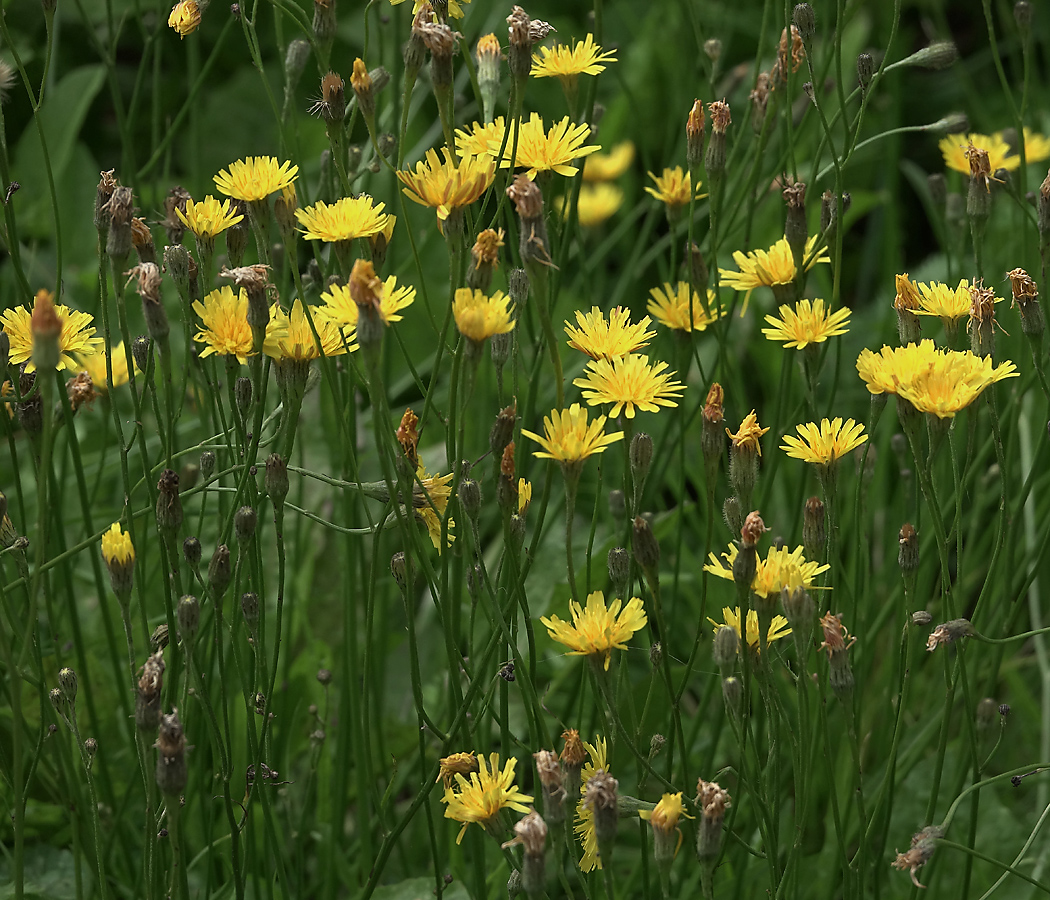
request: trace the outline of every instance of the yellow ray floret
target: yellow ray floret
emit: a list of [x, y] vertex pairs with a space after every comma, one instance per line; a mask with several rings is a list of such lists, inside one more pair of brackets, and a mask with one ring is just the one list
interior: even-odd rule
[[[194, 301], [192, 305], [194, 312], [201, 318], [201, 326], [194, 338], [197, 342], [205, 345], [201, 352], [202, 358], [214, 354], [235, 356], [243, 365], [253, 353], [253, 338], [252, 331], [247, 321], [248, 299], [246, 290], [242, 288], [235, 292], [231, 286], [225, 285], [207, 294], [203, 301]], [[267, 325], [266, 334], [268, 341], [282, 328], [279, 308], [274, 304], [270, 310], [270, 319]]]
[[690, 202], [693, 194], [698, 198], [706, 196], [699, 193], [701, 185], [699, 181], [693, 189], [689, 172], [683, 170], [679, 165], [672, 169], [666, 167], [659, 176], [651, 172], [646, 174], [655, 182], [655, 187], [645, 187], [646, 192], [669, 207], [678, 208]]
[[442, 148], [443, 160], [432, 148], [426, 152], [424, 161], [417, 163], [415, 171], [399, 171], [396, 175], [405, 186], [403, 193], [415, 202], [435, 209], [440, 220], [445, 220], [453, 210], [465, 207], [477, 200], [492, 183], [495, 173], [495, 162], [487, 157], [475, 156], [464, 157], [456, 161], [448, 148]]
[[[528, 121], [520, 125], [515, 166], [527, 168], [529, 178], [534, 178], [538, 172], [551, 171], [569, 177], [575, 176], [577, 168], [569, 164], [576, 159], [586, 156], [599, 150], [599, 145], [589, 145], [585, 143], [590, 134], [590, 127], [586, 124], [574, 125], [567, 116], [545, 131], [543, 122], [539, 114], [533, 113]], [[499, 141], [491, 141], [489, 147], [492, 155], [498, 154], [500, 147]], [[504, 159], [501, 164], [504, 168], [510, 165], [510, 159]]]
[[287, 361], [307, 362], [325, 356], [341, 355], [357, 350], [359, 346], [348, 337], [344, 340], [342, 332], [321, 307], [310, 307], [310, 315], [318, 334], [316, 339], [301, 300], [296, 298], [288, 315], [278, 308], [271, 319], [275, 326], [272, 334], [268, 329], [263, 351], [278, 362]]
[[[398, 287], [396, 276], [391, 275], [384, 280], [379, 291], [379, 316], [386, 325], [403, 320], [399, 312], [414, 303], [417, 291], [411, 286]], [[340, 326], [356, 327], [359, 311], [357, 303], [353, 300], [349, 286], [334, 284], [319, 297], [325, 304], [324, 309], [332, 320]]]
[[617, 179], [627, 171], [635, 158], [635, 148], [632, 141], [623, 141], [613, 146], [608, 153], [594, 153], [586, 158], [583, 169], [583, 177], [585, 181], [594, 182], [603, 182]]
[[[752, 609], [747, 611], [746, 620], [746, 640], [748, 647], [757, 652], [760, 651], [761, 643], [760, 639], [758, 615], [756, 611]], [[733, 628], [740, 640], [744, 640], [741, 627], [741, 612], [739, 607], [733, 608], [725, 607], [723, 611], [723, 622], [719, 623], [709, 617], [708, 620], [716, 629], [725, 626]], [[787, 620], [781, 615], [775, 615], [772, 620], [767, 630], [766, 640], [768, 644], [792, 634]]]
[[453, 303], [453, 315], [458, 329], [466, 338], [479, 343], [495, 334], [507, 333], [513, 330], [515, 323], [512, 315], [513, 311], [509, 297], [498, 291], [489, 296], [481, 291], [468, 288], [458, 288]]

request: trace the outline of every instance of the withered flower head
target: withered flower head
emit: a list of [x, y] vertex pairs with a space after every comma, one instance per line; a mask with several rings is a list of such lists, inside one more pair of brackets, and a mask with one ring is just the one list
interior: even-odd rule
[[143, 262], [124, 273], [130, 279], [137, 279], [136, 290], [143, 299], [151, 303], [159, 303], [162, 279], [160, 269], [154, 262]]
[[507, 194], [514, 204], [517, 212], [522, 219], [535, 219], [542, 216], [543, 208], [542, 192], [538, 186], [524, 174], [519, 174], [507, 189]]
[[144, 218], [134, 217], [131, 222], [132, 242], [142, 261], [155, 261], [155, 248], [152, 234]]
[[531, 49], [532, 42], [529, 31], [530, 20], [527, 14], [522, 7], [515, 5], [507, 19], [509, 40], [512, 45]]
[[986, 189], [990, 191], [990, 183], [993, 179], [993, 173], [991, 172], [989, 154], [987, 150], [977, 147], [971, 142], [964, 152], [970, 167], [970, 180], [982, 181]]
[[421, 23], [418, 27], [414, 26], [414, 31], [419, 34], [428, 50], [436, 57], [440, 59], [449, 59], [453, 54], [458, 33], [454, 32], [446, 23]]
[[927, 651], [932, 652], [941, 644], [947, 644], [952, 643], [960, 638], [971, 636], [976, 632], [968, 620], [960, 618], [939, 625], [929, 634], [927, 642]]
[[418, 418], [411, 408], [405, 410], [402, 419], [396, 432], [396, 438], [414, 469], [418, 467], [418, 444], [419, 440], [418, 423]]
[[906, 853], [899, 853], [891, 865], [898, 870], [909, 870], [912, 882], [915, 886], [921, 888], [925, 887], [917, 879], [917, 871], [928, 862], [936, 848], [937, 840], [942, 837], [944, 833], [942, 829], [936, 826], [928, 826], [912, 836], [911, 847]]
[[826, 650], [830, 659], [834, 654], [843, 652], [851, 647], [856, 642], [856, 638], [851, 636], [841, 621], [841, 615], [836, 615], [828, 612], [820, 620], [820, 624], [824, 638], [819, 649]]
[[741, 541], [745, 546], [754, 547], [760, 539], [762, 534], [769, 530], [765, 525], [758, 511], [756, 510], [748, 513], [741, 531]]
[[219, 277], [232, 280], [238, 288], [242, 287], [249, 291], [256, 290], [263, 290], [268, 282], [269, 266], [264, 264], [254, 264], [247, 266], [239, 267], [231, 269], [224, 266], [219, 273]]
[[[774, 68], [774, 80], [786, 83], [788, 71], [788, 55], [789, 49], [788, 30], [783, 29], [779, 44], [777, 61]], [[798, 28], [793, 23], [790, 27], [790, 42], [791, 72], [796, 74], [805, 58], [804, 44]]]
[[697, 788], [696, 802], [703, 816], [708, 819], [719, 819], [724, 818], [725, 812], [732, 804], [730, 796], [727, 790], [721, 788], [716, 782], [706, 782], [702, 779], [698, 779]]
[[454, 775], [459, 774], [467, 778], [473, 773], [479, 772], [479, 765], [476, 754], [472, 751], [455, 753], [449, 756], [440, 759], [440, 769], [437, 781], [442, 781], [446, 789], [453, 788], [456, 783]]
[[1006, 273], [1011, 285], [1012, 294], [1011, 309], [1016, 303], [1023, 307], [1028, 303], [1038, 298], [1038, 286], [1023, 268], [1016, 268]]
[[321, 79], [320, 90], [320, 98], [313, 103], [309, 109], [310, 115], [318, 115], [328, 123], [342, 121], [345, 113], [344, 80], [337, 73], [330, 71]]
[[505, 233], [503, 229], [486, 229], [479, 233], [471, 252], [472, 257], [475, 267], [486, 265], [494, 268], [498, 267], [498, 250], [504, 246], [504, 240]]
[[515, 455], [515, 442], [511, 441], [504, 449], [502, 454], [500, 467], [501, 475], [513, 482], [516, 476]]
[[82, 405], [90, 405], [97, 396], [92, 379], [87, 371], [81, 371], [66, 384], [67, 392], [71, 407], [74, 414]]
[[531, 43], [537, 43], [542, 41], [548, 37], [550, 33], [556, 32], [556, 29], [546, 21], [535, 19], [529, 21], [529, 35]]
[[895, 277], [897, 291], [893, 307], [898, 310], [915, 310], [921, 308], [921, 301], [918, 289], [909, 279], [908, 272]]
[[529, 813], [514, 825], [515, 838], [500, 845], [502, 850], [517, 845], [521, 845], [526, 857], [543, 857], [548, 830], [546, 823], [536, 810], [532, 809]]
[[562, 734], [564, 746], [559, 759], [567, 765], [577, 767], [582, 766], [588, 755], [578, 731], [574, 729], [567, 729]]
[[786, 186], [782, 189], [782, 195], [785, 202], [789, 209], [800, 209], [804, 208], [806, 185], [800, 181]]
[[165, 230], [169, 244], [177, 244], [181, 242], [185, 229], [185, 225], [177, 214], [176, 210], [186, 213], [187, 205], [193, 199], [187, 190], [177, 185], [171, 188], [165, 198], [164, 205], [165, 216], [162, 224]]
[[709, 104], [708, 109], [711, 117], [713, 134], [725, 134], [727, 128], [731, 121], [730, 107], [724, 99], [721, 101], [715, 101]]
[[715, 382], [710, 387], [702, 413], [704, 420], [712, 425], [719, 425], [724, 419], [724, 391], [722, 387], [719, 383]]
[[702, 136], [705, 130], [705, 116], [703, 104], [699, 99], [695, 99], [692, 107], [687, 117], [686, 132], [688, 138], [694, 138], [698, 136]]
[[358, 259], [354, 264], [351, 271], [348, 287], [352, 298], [359, 308], [364, 307], [372, 307], [378, 309], [380, 305], [383, 283], [376, 275], [373, 264], [369, 261]]
[[116, 185], [111, 195], [105, 204], [104, 209], [109, 213], [112, 224], [119, 225], [129, 225], [133, 216], [133, 193], [131, 187]]
[[114, 176], [114, 169], [100, 172], [100, 181], [97, 187], [94, 222], [96, 229], [104, 228], [108, 225], [107, 204], [118, 184]]
[[970, 319], [982, 323], [989, 321], [994, 317], [994, 305], [996, 300], [994, 291], [984, 287], [983, 280], [979, 280], [969, 287], [971, 303]]
[[533, 754], [539, 779], [543, 787], [548, 790], [560, 788], [562, 783], [562, 774], [557, 754], [548, 750], [542, 750]]

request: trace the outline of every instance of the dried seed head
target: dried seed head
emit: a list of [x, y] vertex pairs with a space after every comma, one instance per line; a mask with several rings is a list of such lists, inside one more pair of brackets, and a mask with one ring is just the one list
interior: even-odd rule
[[137, 728], [145, 732], [155, 732], [160, 721], [161, 712], [160, 705], [164, 671], [165, 667], [162, 652], [158, 651], [149, 656], [141, 669], [137, 687], [135, 716]]
[[731, 116], [730, 107], [724, 99], [720, 101], [715, 101], [709, 104], [708, 109], [711, 118], [712, 130], [713, 134], [720, 134], [724, 135], [729, 124], [731, 124]]
[[746, 517], [740, 532], [742, 546], [753, 548], [758, 542], [762, 534], [769, 530], [765, 525], [758, 511], [756, 510], [749, 513]]
[[[522, 845], [526, 860], [531, 857], [542, 859], [544, 854], [548, 829], [544, 819], [533, 809], [514, 825], [515, 838], [501, 845], [502, 849], [517, 845]], [[524, 865], [523, 883], [528, 884], [528, 865]]]
[[512, 201], [519, 216], [524, 220], [534, 220], [542, 217], [543, 209], [543, 202], [542, 193], [538, 185], [525, 174], [519, 174], [507, 190], [507, 194]]
[[934, 826], [929, 826], [914, 834], [911, 841], [911, 847], [906, 853], [899, 853], [891, 865], [898, 870], [909, 870], [911, 879], [914, 885], [920, 888], [925, 887], [918, 881], [917, 874], [918, 870], [930, 860], [936, 848], [938, 839], [942, 838], [944, 833], [941, 828]]
[[949, 644], [963, 637], [971, 636], [976, 633], [971, 623], [966, 619], [959, 618], [939, 625], [932, 631], [927, 640], [927, 651], [932, 653], [940, 644]]
[[100, 172], [100, 181], [97, 187], [94, 214], [94, 224], [96, 229], [100, 231], [108, 228], [109, 218], [108, 203], [118, 184], [114, 176], [114, 169]]
[[87, 371], [82, 371], [67, 382], [66, 389], [72, 412], [76, 413], [82, 405], [91, 405], [98, 395], [94, 388], [93, 380]]
[[[337, 73], [330, 71], [322, 77], [320, 84], [320, 97], [310, 107], [308, 111], [312, 115], [319, 115], [327, 125], [335, 125], [343, 121], [345, 114], [344, 80]], [[357, 64], [355, 61], [355, 75]]]
[[732, 804], [731, 798], [728, 792], [717, 784], [699, 779], [697, 785], [696, 803], [700, 812], [696, 850], [698, 859], [703, 863], [710, 863], [719, 856], [721, 850], [722, 832], [726, 811]]
[[706, 122], [703, 104], [699, 99], [695, 99], [692, 107], [687, 117], [686, 127], [687, 145], [687, 163], [691, 171], [696, 169], [702, 164], [705, 139]]
[[109, 215], [109, 227], [106, 250], [107, 255], [123, 264], [131, 249], [131, 221], [133, 217], [133, 195], [131, 187], [117, 185], [104, 206]]
[[131, 224], [132, 236], [132, 243], [141, 262], [156, 263], [156, 251], [152, 233], [144, 218], [134, 217]]

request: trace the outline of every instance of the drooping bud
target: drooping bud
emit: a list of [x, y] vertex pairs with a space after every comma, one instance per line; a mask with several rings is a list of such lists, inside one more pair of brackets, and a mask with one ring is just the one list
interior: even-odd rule
[[855, 641], [842, 624], [841, 617], [828, 612], [820, 620], [824, 640], [820, 648], [827, 650], [829, 665], [829, 681], [833, 691], [843, 704], [849, 715], [853, 714], [850, 702], [854, 685], [854, 678], [849, 660], [848, 651]]

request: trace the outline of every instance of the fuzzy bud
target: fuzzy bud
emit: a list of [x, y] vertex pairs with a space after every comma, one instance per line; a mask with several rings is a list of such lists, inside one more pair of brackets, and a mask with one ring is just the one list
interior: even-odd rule
[[651, 581], [655, 578], [655, 574], [659, 564], [660, 556], [659, 545], [647, 518], [643, 516], [636, 516], [633, 523], [633, 531], [632, 546], [635, 560]]
[[806, 2], [797, 4], [794, 8], [793, 17], [793, 21], [804, 44], [808, 46], [815, 33], [815, 14], [810, 4]]
[[183, 512], [179, 490], [179, 477], [172, 469], [165, 469], [158, 482], [158, 495], [156, 507], [156, 517], [159, 530], [163, 533], [172, 534], [178, 530], [183, 520]]
[[192, 642], [198, 632], [200, 621], [200, 610], [199, 603], [196, 597], [192, 595], [185, 595], [179, 600], [176, 611], [179, 630], [184, 642]]
[[230, 556], [230, 551], [226, 545], [222, 544], [217, 547], [209, 565], [208, 576], [209, 587], [216, 604], [221, 601], [230, 583], [232, 576]]
[[877, 68], [871, 55], [867, 52], [859, 54], [856, 65], [857, 69], [858, 82], [862, 91], [866, 93]]
[[156, 774], [156, 781], [162, 793], [168, 797], [178, 797], [186, 787], [188, 775], [185, 757], [186, 741], [177, 710], [173, 710], [171, 714], [163, 716], [160, 723], [157, 740], [155, 745], [158, 751]]
[[201, 453], [199, 461], [199, 468], [200, 474], [205, 482], [209, 481], [214, 473], [217, 461], [215, 453], [210, 450], [206, 450]]
[[234, 519], [234, 531], [238, 543], [243, 544], [251, 540], [255, 533], [257, 522], [257, 514], [255, 509], [248, 505], [243, 505], [236, 511]]
[[630, 558], [628, 552], [623, 547], [614, 547], [609, 551], [607, 559], [608, 571], [613, 594], [620, 598], [625, 598], [630, 574]]
[[727, 626], [721, 626], [715, 632], [713, 642], [713, 658], [723, 677], [727, 677], [735, 667], [739, 650], [739, 638], [734, 628]]
[[648, 474], [651, 465], [653, 454], [653, 442], [651, 436], [644, 432], [638, 432], [632, 439], [629, 452], [632, 474], [636, 486], [635, 490], [639, 494]]
[[807, 559], [816, 560], [820, 558], [826, 541], [825, 506], [819, 497], [813, 496], [806, 501], [804, 512], [803, 531], [803, 538], [804, 552]]

